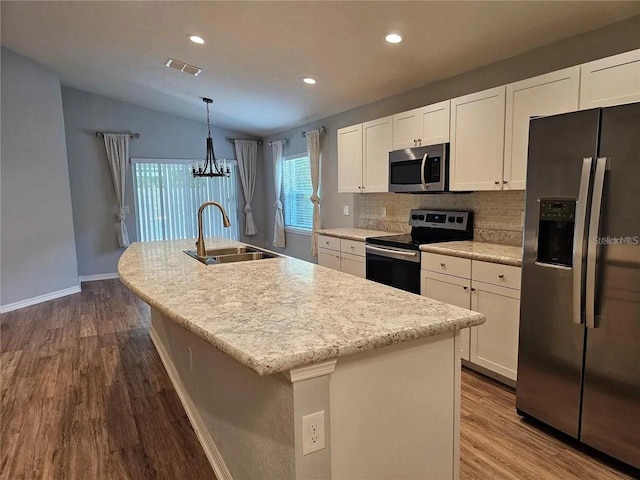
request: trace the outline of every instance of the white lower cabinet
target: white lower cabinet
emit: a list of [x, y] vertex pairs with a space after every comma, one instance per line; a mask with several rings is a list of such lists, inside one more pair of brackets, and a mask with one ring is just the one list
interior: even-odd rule
[[519, 323], [520, 291], [515, 289], [474, 282], [471, 297], [471, 309], [483, 314], [486, 318], [486, 323], [480, 326], [471, 328], [470, 362], [490, 370], [514, 381], [517, 381], [517, 368]]
[[364, 242], [337, 238], [319, 235], [318, 240], [318, 264], [332, 269], [363, 278], [366, 278], [366, 263]]
[[340, 271], [356, 276], [363, 278], [367, 277], [366, 276], [366, 267], [365, 258], [350, 254], [341, 252]]
[[422, 253], [421, 290], [422, 295], [442, 302], [482, 313], [486, 318], [486, 323], [480, 326], [461, 330], [461, 342], [460, 357], [472, 365], [476, 365], [510, 380], [517, 381], [517, 368], [521, 269], [516, 267], [437, 254]]
[[[469, 279], [456, 277], [449, 275], [422, 270], [421, 275], [421, 295], [436, 300], [463, 308], [467, 309], [471, 309], [470, 285], [471, 283]], [[470, 333], [469, 328], [461, 329], [460, 350], [461, 359], [470, 360]]]
[[318, 264], [329, 268], [334, 269], [339, 271], [341, 263], [340, 258], [340, 252], [323, 248], [318, 248]]

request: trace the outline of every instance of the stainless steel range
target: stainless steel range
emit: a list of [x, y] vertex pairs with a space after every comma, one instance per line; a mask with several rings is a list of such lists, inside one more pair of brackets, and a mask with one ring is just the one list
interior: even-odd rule
[[469, 240], [473, 238], [473, 213], [464, 211], [443, 211], [415, 209], [410, 212], [409, 223], [412, 227], [411, 234], [380, 237], [371, 237], [366, 240], [366, 278], [384, 284], [415, 293], [420, 293], [420, 258], [419, 245], [425, 244], [459, 240]]

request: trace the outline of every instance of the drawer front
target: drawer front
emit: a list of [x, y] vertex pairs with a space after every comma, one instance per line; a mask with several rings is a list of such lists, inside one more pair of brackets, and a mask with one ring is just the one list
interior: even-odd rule
[[463, 258], [424, 252], [422, 255], [422, 269], [434, 272], [465, 278], [471, 278], [471, 260]]
[[521, 284], [521, 268], [517, 267], [481, 261], [473, 261], [472, 274], [472, 280], [520, 290]]
[[318, 247], [327, 249], [332, 250], [340, 251], [340, 240], [339, 238], [322, 235], [318, 235]]
[[341, 247], [340, 248], [341, 252], [355, 255], [365, 257], [365, 243], [363, 242], [344, 239], [341, 239], [340, 243]]

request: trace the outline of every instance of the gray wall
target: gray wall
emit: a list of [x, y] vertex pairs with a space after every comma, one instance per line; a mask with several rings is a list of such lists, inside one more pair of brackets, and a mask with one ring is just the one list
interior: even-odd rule
[[78, 282], [63, 116], [59, 77], [54, 71], [2, 47], [1, 54], [1, 101], [2, 105], [1, 186], [1, 304], [5, 305], [38, 296], [77, 286]]
[[[440, 81], [311, 123], [269, 136], [264, 143], [264, 167], [268, 178], [273, 169], [273, 159], [267, 142], [285, 136], [292, 143], [285, 148], [285, 155], [305, 151], [305, 143], [299, 132], [323, 125], [329, 130], [322, 140], [321, 149], [323, 153], [320, 191], [321, 201], [321, 225], [325, 228], [358, 226], [358, 194], [337, 194], [337, 154], [336, 129], [363, 122], [452, 98], [516, 81], [634, 49], [640, 48], [640, 15], [624, 21], [552, 44], [463, 74]], [[287, 233], [287, 248], [282, 252], [308, 260], [312, 259], [308, 253], [309, 237]], [[266, 237], [270, 246], [274, 225], [274, 215], [272, 205], [275, 199], [275, 190], [272, 182], [267, 181], [265, 188], [265, 197], [267, 228]], [[350, 216], [342, 216], [343, 205], [350, 206]]]
[[[130, 156], [154, 158], [203, 158], [205, 153], [206, 124], [160, 112], [64, 86], [62, 90], [72, 199], [79, 275], [84, 276], [117, 272], [117, 263], [122, 252], [117, 243], [115, 215], [117, 206], [103, 141], [95, 136], [95, 131], [116, 132], [139, 132], [141, 137], [130, 141]], [[242, 237], [242, 241], [263, 245], [265, 223], [263, 217], [262, 163], [259, 157], [258, 178], [253, 205], [258, 235], [250, 237]], [[240, 138], [258, 138], [238, 132], [212, 127], [216, 156], [220, 158], [236, 158], [233, 145], [225, 141], [225, 137]], [[126, 203], [131, 209], [126, 221], [131, 242], [137, 239], [131, 168], [129, 164], [127, 172]], [[240, 231], [244, 232], [243, 200], [238, 215], [241, 223]], [[203, 103], [203, 120], [206, 115]]]

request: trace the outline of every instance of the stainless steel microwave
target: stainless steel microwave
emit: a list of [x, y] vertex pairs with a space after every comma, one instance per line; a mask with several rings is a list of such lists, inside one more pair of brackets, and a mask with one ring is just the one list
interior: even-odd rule
[[408, 193], [420, 193], [443, 192], [449, 191], [449, 143], [398, 150], [389, 153], [389, 192]]

